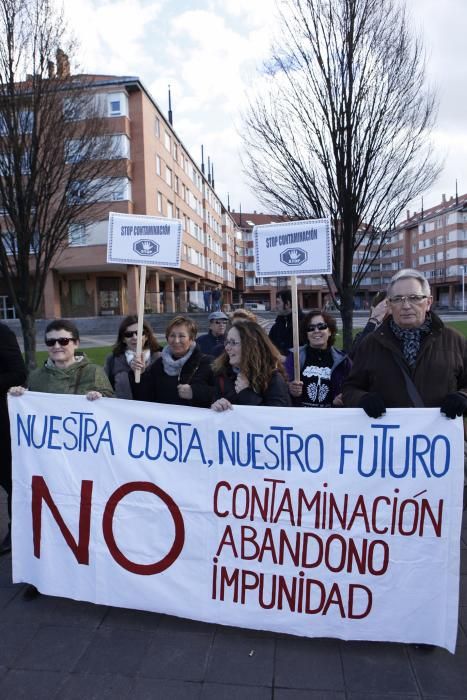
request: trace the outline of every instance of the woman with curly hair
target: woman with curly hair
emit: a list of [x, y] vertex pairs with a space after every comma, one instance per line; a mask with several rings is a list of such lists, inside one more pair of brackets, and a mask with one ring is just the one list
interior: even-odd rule
[[216, 411], [222, 411], [232, 408], [232, 404], [275, 406], [290, 406], [289, 393], [279, 352], [272, 343], [262, 328], [254, 322], [246, 320], [234, 324], [228, 332], [225, 344], [225, 352], [213, 362], [213, 370], [215, 375], [216, 399], [210, 408]]
[[341, 394], [343, 383], [350, 371], [351, 361], [345, 353], [334, 348], [337, 331], [337, 326], [334, 317], [324, 311], [313, 309], [302, 320], [301, 329], [307, 342], [299, 348], [300, 370], [300, 381], [294, 381], [294, 371], [293, 354], [289, 353], [286, 359], [285, 368], [290, 378], [289, 390], [293, 400], [293, 405], [301, 407], [343, 407]]
[[[114, 389], [117, 398], [129, 399], [133, 398], [129, 380], [130, 364], [136, 353], [138, 317], [134, 315], [128, 315], [120, 324], [116, 341], [111, 353], [105, 360], [104, 369]], [[149, 367], [161, 354], [161, 348], [148, 322], [144, 320], [143, 325], [142, 345], [145, 368]]]

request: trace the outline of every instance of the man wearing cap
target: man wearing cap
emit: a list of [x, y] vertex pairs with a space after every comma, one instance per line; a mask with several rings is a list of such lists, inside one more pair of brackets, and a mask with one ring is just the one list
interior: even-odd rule
[[208, 333], [202, 335], [197, 338], [197, 344], [202, 353], [216, 357], [224, 350], [224, 343], [228, 320], [228, 317], [222, 311], [215, 311], [208, 316], [209, 324], [209, 329]]

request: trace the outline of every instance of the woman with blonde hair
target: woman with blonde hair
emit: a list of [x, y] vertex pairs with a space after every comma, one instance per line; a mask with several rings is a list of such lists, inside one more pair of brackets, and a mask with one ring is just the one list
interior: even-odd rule
[[215, 380], [215, 400], [211, 407], [214, 411], [223, 411], [231, 408], [235, 404], [247, 405], [290, 406], [289, 393], [279, 352], [259, 325], [249, 320], [245, 320], [234, 324], [227, 333], [224, 353], [213, 362], [213, 369]]

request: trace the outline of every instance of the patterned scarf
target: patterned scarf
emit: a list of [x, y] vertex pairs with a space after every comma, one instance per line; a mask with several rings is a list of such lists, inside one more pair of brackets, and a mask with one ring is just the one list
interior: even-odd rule
[[163, 348], [161, 356], [164, 370], [167, 375], [172, 376], [179, 376], [185, 363], [188, 361], [196, 347], [196, 343], [192, 342], [191, 346], [187, 353], [180, 358], [175, 359], [171, 354], [169, 345], [167, 345]]
[[423, 336], [427, 335], [431, 332], [432, 322], [431, 317], [428, 313], [424, 322], [420, 327], [408, 329], [404, 329], [397, 325], [391, 317], [389, 321], [390, 328], [397, 339], [401, 342], [403, 355], [406, 362], [412, 370], [415, 365], [420, 348]]

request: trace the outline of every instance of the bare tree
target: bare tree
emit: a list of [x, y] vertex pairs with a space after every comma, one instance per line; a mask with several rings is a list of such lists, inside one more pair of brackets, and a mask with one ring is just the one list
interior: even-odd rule
[[110, 134], [102, 103], [93, 87], [91, 76], [70, 76], [70, 57], [74, 49], [72, 42], [67, 40], [67, 30], [62, 16], [55, 11], [49, 0], [0, 0], [0, 268], [22, 326], [27, 365], [35, 367], [35, 321], [40, 311], [47, 273], [69, 241], [70, 228], [74, 223], [85, 224], [98, 217], [104, 193], [110, 194], [115, 182], [115, 164], [111, 160], [119, 154], [116, 139]]
[[247, 171], [257, 192], [264, 203], [275, 211], [301, 218], [330, 216], [332, 222], [333, 266], [332, 284], [327, 280], [330, 291], [335, 290], [343, 324], [345, 349], [351, 346], [354, 295], [371, 264], [377, 258], [394, 222], [409, 201], [429, 187], [438, 175], [439, 168], [432, 157], [429, 135], [434, 122], [436, 107], [434, 95], [425, 87], [424, 57], [420, 40], [411, 33], [404, 8], [397, 0], [283, 0], [280, 11], [280, 38], [266, 67], [265, 90], [249, 106], [246, 116]]

